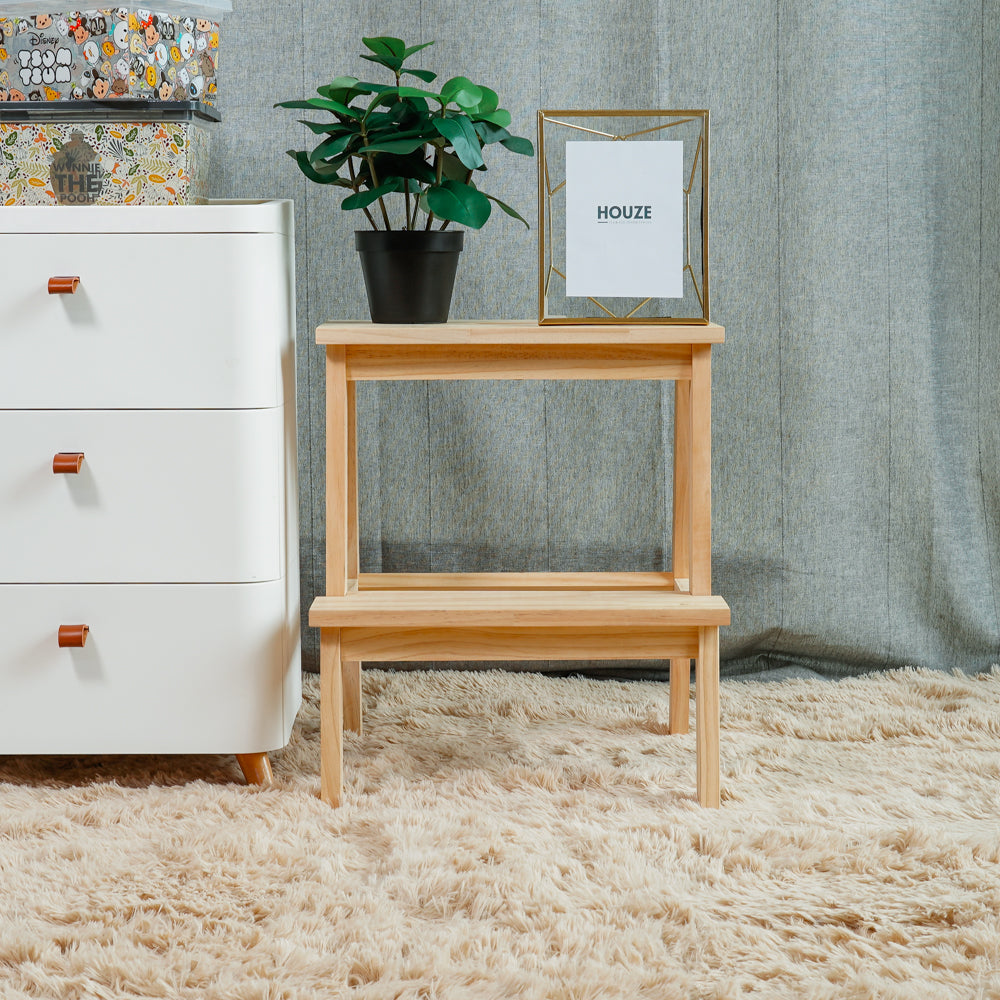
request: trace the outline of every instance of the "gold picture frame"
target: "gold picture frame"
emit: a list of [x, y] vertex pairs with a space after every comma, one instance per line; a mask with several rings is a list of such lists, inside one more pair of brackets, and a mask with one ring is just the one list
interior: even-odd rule
[[[708, 208], [709, 162], [709, 110], [628, 110], [624, 111], [546, 110], [538, 111], [539, 265], [539, 325], [606, 324], [682, 324], [701, 325], [709, 323]], [[682, 298], [611, 299], [565, 295], [565, 198], [559, 195], [565, 191], [565, 144], [566, 140], [625, 141], [641, 138], [645, 141], [658, 138], [682, 139], [684, 146], [683, 163], [684, 258]]]

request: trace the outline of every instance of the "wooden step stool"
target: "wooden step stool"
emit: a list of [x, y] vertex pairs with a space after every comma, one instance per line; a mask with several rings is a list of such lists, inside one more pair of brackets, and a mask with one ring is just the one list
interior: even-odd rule
[[[701, 804], [719, 806], [719, 627], [730, 624], [729, 606], [711, 590], [711, 346], [725, 339], [720, 325], [610, 325], [542, 326], [528, 322], [404, 325], [360, 323], [326, 324], [317, 329], [317, 342], [326, 346], [327, 439], [326, 594], [313, 600], [308, 622], [321, 630], [321, 797], [333, 806], [341, 803], [343, 782], [343, 728], [361, 730], [360, 665], [362, 661], [670, 659], [670, 732], [687, 732], [690, 662], [696, 661], [697, 787]], [[675, 381], [672, 572], [561, 573], [361, 574], [358, 563], [355, 383], [367, 379], [667, 379]]]

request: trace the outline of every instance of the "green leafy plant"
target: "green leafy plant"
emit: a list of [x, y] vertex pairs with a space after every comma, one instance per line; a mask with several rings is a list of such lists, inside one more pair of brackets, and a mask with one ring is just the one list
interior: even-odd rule
[[[473, 179], [487, 169], [482, 152], [486, 146], [498, 144], [517, 154], [532, 156], [535, 151], [530, 140], [508, 133], [512, 115], [500, 107], [497, 93], [460, 76], [448, 80], [438, 91], [403, 84], [402, 77], [408, 75], [430, 85], [438, 78], [433, 72], [404, 66], [408, 58], [434, 42], [410, 46], [395, 37], [362, 38], [369, 53], [361, 57], [392, 72], [395, 84], [365, 83], [352, 76], [340, 76], [317, 89], [318, 97], [277, 103], [276, 107], [330, 112], [332, 122], [301, 122], [322, 139], [312, 151], [288, 150], [302, 171], [312, 182], [350, 189], [341, 206], [345, 210], [362, 210], [374, 229], [431, 229], [436, 219], [443, 230], [451, 221], [478, 230], [489, 219], [493, 203], [527, 226], [527, 222], [514, 209], [479, 189]], [[392, 226], [385, 196], [392, 194], [403, 196], [404, 224]]]

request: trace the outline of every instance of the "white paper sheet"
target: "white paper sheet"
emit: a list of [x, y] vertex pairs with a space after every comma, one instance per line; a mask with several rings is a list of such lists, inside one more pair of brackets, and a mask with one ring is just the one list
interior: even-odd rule
[[683, 298], [683, 141], [628, 141], [570, 141], [566, 143], [566, 292], [567, 296]]

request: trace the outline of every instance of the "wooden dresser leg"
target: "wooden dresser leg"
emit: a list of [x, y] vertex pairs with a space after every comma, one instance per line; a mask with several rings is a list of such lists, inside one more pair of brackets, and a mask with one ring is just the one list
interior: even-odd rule
[[340, 639], [340, 629], [322, 628], [321, 633], [320, 664], [321, 718], [321, 747], [320, 754], [321, 785], [320, 798], [332, 806], [341, 805], [343, 786], [343, 704], [344, 696]]
[[361, 672], [361, 661], [344, 661], [342, 665], [343, 687], [343, 712], [344, 728], [360, 735], [362, 731]]
[[689, 733], [689, 717], [690, 677], [691, 661], [687, 659], [671, 659], [670, 664], [670, 689], [669, 726], [671, 734]]
[[260, 753], [236, 754], [237, 760], [248, 784], [267, 786], [273, 784], [273, 774], [267, 752], [258, 752]]
[[720, 732], [719, 675], [719, 627], [701, 627], [699, 631], [699, 654], [696, 664], [696, 738], [698, 798], [701, 806], [720, 807], [720, 765], [719, 744]]

